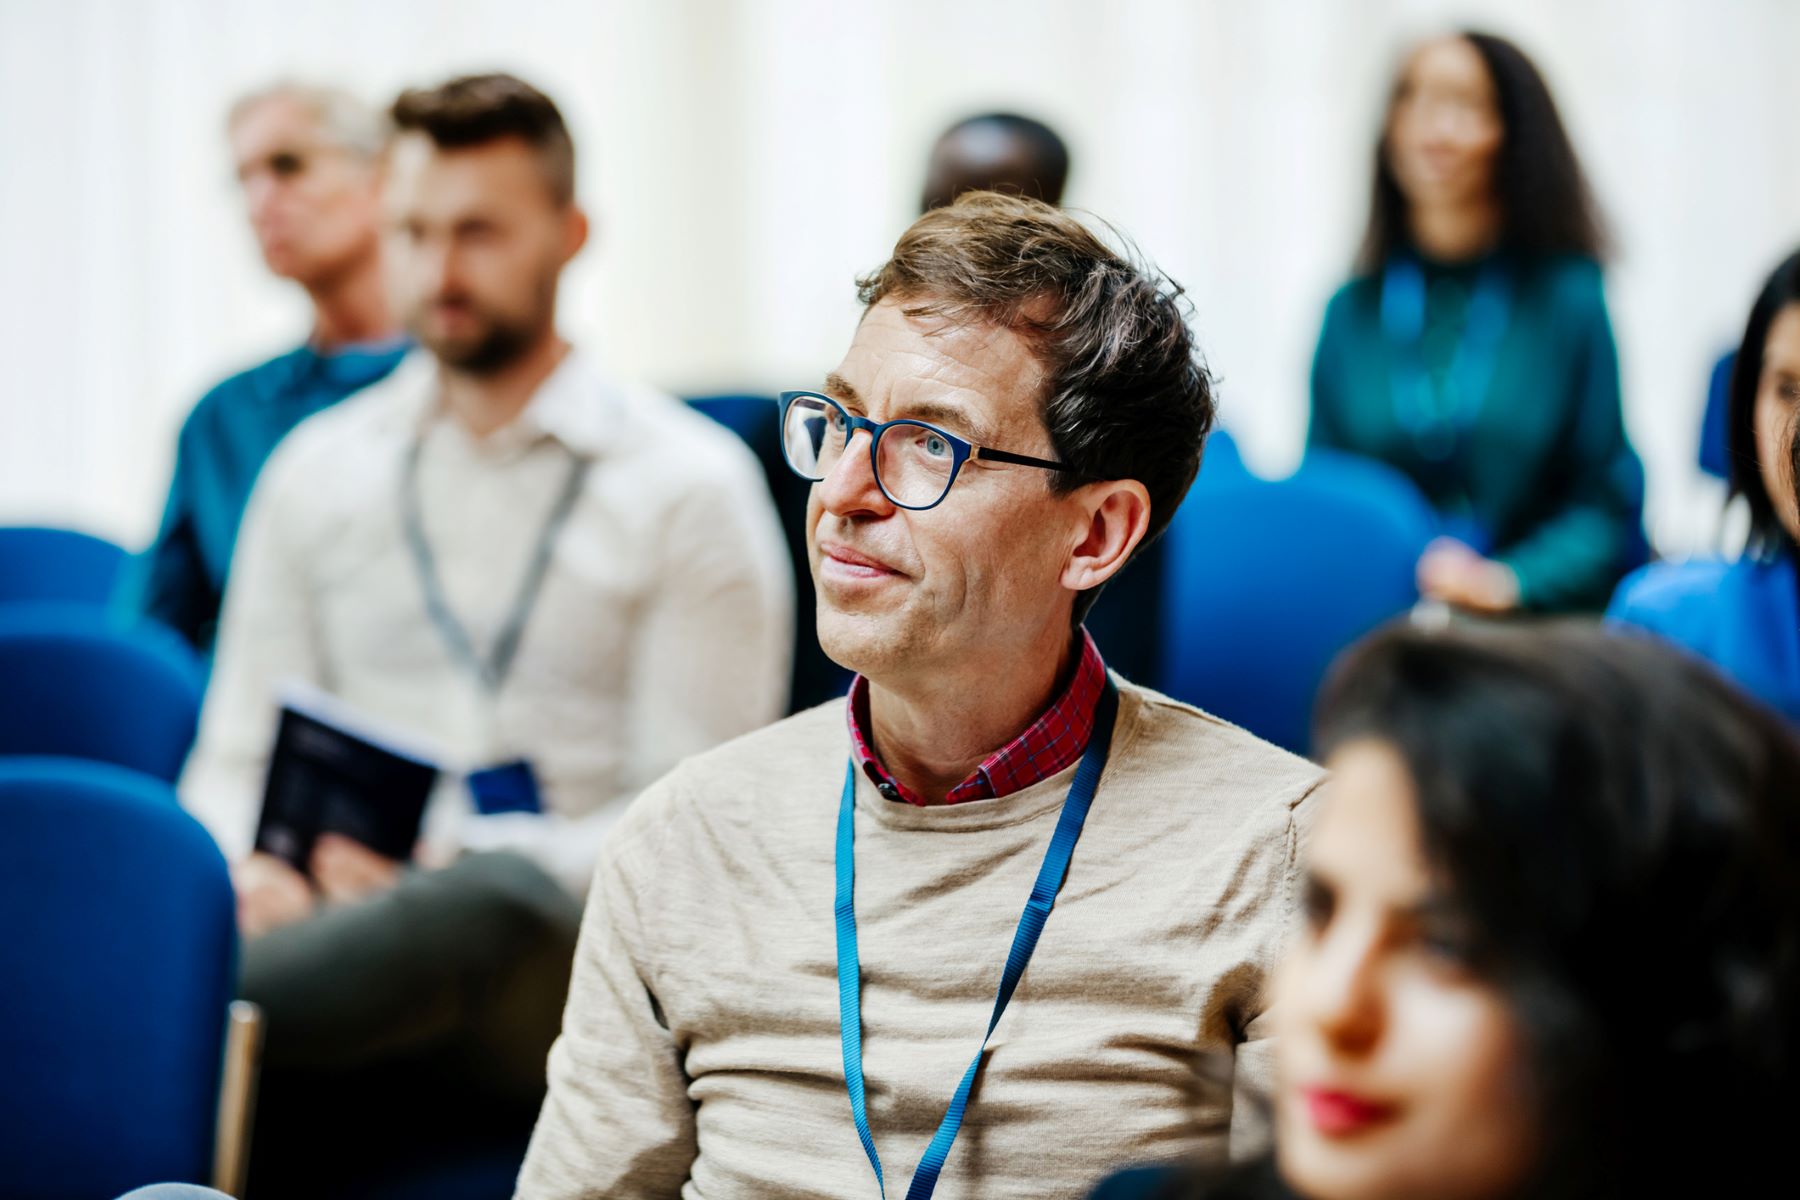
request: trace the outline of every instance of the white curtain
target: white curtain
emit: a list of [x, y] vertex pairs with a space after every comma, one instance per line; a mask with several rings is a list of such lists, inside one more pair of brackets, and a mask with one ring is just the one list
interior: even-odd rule
[[538, 82], [566, 108], [582, 154], [581, 185], [600, 234], [565, 282], [564, 326], [625, 370], [683, 392], [812, 384], [837, 360], [855, 320], [851, 278], [878, 262], [913, 213], [925, 149], [943, 123], [987, 106], [1022, 108], [1062, 128], [1076, 155], [1069, 201], [1109, 218], [1192, 292], [1200, 338], [1223, 384], [1224, 414], [1255, 464], [1277, 471], [1297, 454], [1305, 422], [1305, 375], [1323, 301], [1345, 272], [1362, 216], [1378, 97], [1400, 47], [1419, 34], [1470, 22], [1517, 38], [1547, 72], [1620, 239], [1609, 287], [1623, 359], [1629, 425], [1650, 471], [1653, 533], [1677, 553], [1711, 536], [1719, 497], [1693, 465], [1707, 366], [1735, 336], [1761, 275], [1800, 238], [1800, 77], [1789, 61], [1800, 42], [1800, 6], [1780, 0], [1476, 0], [1460, 4], [1399, 0], [1142, 0], [306, 0], [0, 0], [0, 522], [39, 520], [83, 526], [134, 544], [152, 530], [180, 419], [215, 378], [297, 343], [306, 325], [302, 298], [263, 273], [239, 212], [222, 139], [222, 113], [235, 92], [280, 75], [343, 83], [373, 98], [461, 70], [505, 67]]

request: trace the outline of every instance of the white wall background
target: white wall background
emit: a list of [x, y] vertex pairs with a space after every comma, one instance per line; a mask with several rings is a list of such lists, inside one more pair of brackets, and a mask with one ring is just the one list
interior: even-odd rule
[[41, 520], [84, 526], [134, 544], [152, 532], [180, 418], [211, 380], [298, 342], [307, 321], [301, 296], [264, 275], [239, 212], [220, 125], [231, 96], [279, 74], [341, 83], [375, 98], [461, 70], [506, 67], [539, 83], [565, 107], [582, 155], [581, 186], [601, 234], [565, 282], [565, 327], [626, 370], [680, 391], [807, 385], [837, 360], [853, 323], [852, 275], [877, 263], [912, 214], [925, 150], [943, 123], [987, 106], [1020, 107], [1060, 127], [1076, 154], [1069, 201], [1112, 219], [1194, 294], [1200, 338], [1223, 385], [1226, 419], [1256, 464], [1275, 471], [1296, 457], [1305, 422], [1305, 373], [1323, 301], [1346, 270], [1363, 212], [1379, 96], [1397, 53], [1412, 36], [1471, 21], [1518, 38], [1548, 74], [1622, 244], [1609, 279], [1631, 429], [1650, 470], [1652, 528], [1664, 548], [1681, 551], [1712, 535], [1719, 497], [1692, 466], [1707, 366], [1737, 331], [1761, 275], [1800, 238], [1799, 5], [1777, 0], [1141, 0], [0, 0], [0, 521]]

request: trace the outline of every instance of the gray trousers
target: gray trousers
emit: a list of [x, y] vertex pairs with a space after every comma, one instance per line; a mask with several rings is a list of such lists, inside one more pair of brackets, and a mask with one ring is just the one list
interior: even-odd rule
[[275, 1196], [318, 1185], [307, 1177], [308, 1167], [328, 1157], [341, 1187], [345, 1168], [378, 1170], [382, 1162], [428, 1153], [434, 1141], [455, 1147], [481, 1135], [527, 1133], [545, 1091], [545, 1058], [560, 1026], [582, 906], [530, 860], [505, 852], [470, 855], [441, 871], [407, 873], [391, 891], [364, 902], [332, 908], [244, 945], [240, 993], [261, 1006], [266, 1020], [263, 1070], [251, 1156], [251, 1196]]

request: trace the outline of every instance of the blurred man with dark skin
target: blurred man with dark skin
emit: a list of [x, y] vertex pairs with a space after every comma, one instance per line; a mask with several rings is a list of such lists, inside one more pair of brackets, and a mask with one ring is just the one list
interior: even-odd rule
[[1050, 127], [1034, 119], [1010, 113], [990, 113], [967, 118], [944, 132], [932, 147], [920, 210], [924, 212], [947, 205], [966, 192], [992, 190], [1060, 205], [1069, 170], [1069, 153], [1063, 141]]
[[243, 509], [264, 462], [279, 441], [300, 421], [389, 373], [406, 353], [384, 293], [379, 248], [380, 153], [387, 135], [383, 116], [342, 91], [284, 82], [243, 97], [232, 107], [227, 124], [231, 153], [254, 234], [270, 272], [305, 289], [312, 304], [312, 326], [304, 345], [223, 381], [202, 398], [184, 424], [160, 530], [123, 585], [122, 605], [134, 616], [148, 617], [174, 628], [203, 653], [210, 650]]
[[[388, 379], [299, 427], [272, 458], [247, 511], [239, 565], [224, 608], [214, 681], [180, 792], [232, 861], [245, 944], [241, 991], [266, 1011], [266, 1047], [251, 1194], [326, 1195], [355, 1173], [513, 1136], [517, 1153], [544, 1089], [544, 1062], [562, 1007], [581, 902], [599, 846], [632, 795], [684, 757], [775, 719], [784, 707], [793, 624], [791, 568], [759, 465], [735, 435], [669, 396], [614, 378], [556, 328], [559, 276], [588, 239], [588, 220], [574, 200], [574, 145], [552, 100], [511, 75], [482, 75], [404, 93], [395, 104], [386, 196], [387, 263], [396, 301], [421, 348]], [[412, 863], [399, 863], [343, 835], [320, 835], [303, 872], [258, 847], [254, 834], [277, 721], [277, 691], [295, 680], [433, 754], [444, 769]], [[493, 812], [467, 774], [522, 769], [532, 802]]]

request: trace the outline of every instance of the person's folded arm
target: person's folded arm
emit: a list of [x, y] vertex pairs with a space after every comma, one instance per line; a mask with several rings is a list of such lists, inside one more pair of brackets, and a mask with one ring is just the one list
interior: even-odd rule
[[260, 810], [263, 786], [278, 719], [277, 687], [290, 679], [325, 686], [300, 538], [293, 521], [309, 487], [325, 486], [325, 481], [305, 478], [306, 463], [289, 453], [291, 442], [276, 452], [254, 490], [237, 543], [197, 742], [178, 788], [183, 804], [206, 825], [229, 860], [235, 861], [250, 853]]
[[1568, 448], [1561, 460], [1561, 492], [1555, 512], [1520, 539], [1494, 556], [1513, 570], [1518, 579], [1521, 605], [1537, 609], [1596, 608], [1603, 606], [1640, 537], [1644, 485], [1642, 465], [1628, 439], [1623, 421], [1617, 348], [1604, 304], [1598, 297], [1587, 315], [1579, 370], [1573, 382], [1574, 406], [1567, 428]]
[[746, 452], [722, 460], [704, 483], [673, 499], [658, 532], [658, 564], [655, 587], [641, 605], [642, 621], [634, 636], [626, 708], [631, 724], [625, 786], [638, 790], [659, 778], [681, 760], [782, 717], [790, 681], [794, 620], [794, 594], [791, 563], [761, 471]]
[[789, 560], [758, 469], [727, 471], [704, 487], [678, 497], [659, 526], [657, 584], [641, 606], [642, 620], [633, 637], [626, 709], [632, 725], [621, 793], [601, 798], [601, 808], [583, 815], [509, 813], [466, 821], [460, 840], [465, 851], [509, 849], [531, 858], [574, 895], [585, 892], [601, 846], [631, 797], [668, 772], [682, 759], [780, 718], [785, 706], [790, 674], [794, 600]]

